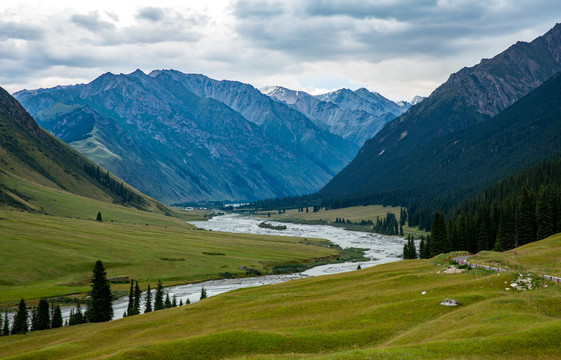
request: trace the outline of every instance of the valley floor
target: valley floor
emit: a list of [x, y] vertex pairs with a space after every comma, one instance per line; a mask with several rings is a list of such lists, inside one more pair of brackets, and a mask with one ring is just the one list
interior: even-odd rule
[[[407, 260], [337, 275], [297, 280], [285, 284], [238, 290], [181, 307], [99, 324], [89, 324], [0, 338], [0, 357], [11, 359], [36, 358], [46, 359], [93, 358], [127, 359], [132, 358], [158, 359], [169, 358], [196, 359], [387, 359], [431, 358], [444, 359], [556, 359], [561, 357], [561, 286], [538, 279], [534, 290], [516, 291], [504, 289], [518, 274], [472, 270], [451, 274], [443, 272], [450, 264], [446, 254], [429, 260]], [[439, 305], [447, 297], [459, 302], [461, 306], [451, 307]], [[551, 237], [541, 242], [557, 241]]]

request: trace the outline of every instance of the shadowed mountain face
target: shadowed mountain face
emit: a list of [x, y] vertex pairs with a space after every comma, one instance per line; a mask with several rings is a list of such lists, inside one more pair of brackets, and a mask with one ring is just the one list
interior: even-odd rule
[[[561, 25], [556, 25], [551, 31], [529, 43], [519, 42], [500, 54], [491, 59], [486, 59], [472, 68], [465, 68], [450, 76], [449, 80], [438, 88], [427, 98], [387, 125], [373, 138], [365, 143], [354, 160], [319, 192], [321, 196], [361, 196], [367, 194], [381, 193], [394, 190], [399, 182], [402, 186], [401, 191], [406, 192], [415, 187], [415, 178], [405, 182], [400, 178], [404, 166], [409, 166], [421, 147], [434, 139], [486, 121], [496, 115], [550, 78], [561, 70]], [[430, 156], [415, 166], [424, 166], [431, 161]]]
[[[76, 195], [107, 202], [133, 206], [142, 209], [150, 209], [161, 205], [139, 193], [101, 169], [83, 156], [38, 126], [35, 121], [16, 100], [0, 87], [0, 206], [5, 207], [22, 209], [30, 211], [44, 211], [34, 205], [34, 199], [28, 195], [19, 186], [23, 182], [27, 182], [41, 188], [48, 188], [65, 191]], [[81, 132], [90, 125], [89, 118], [81, 122]]]
[[301, 194], [316, 191], [350, 161], [358, 149], [355, 145], [319, 127], [300, 113], [267, 97], [249, 85], [236, 82], [216, 81], [200, 75], [189, 75], [174, 71], [154, 71], [149, 76], [138, 70], [128, 75], [105, 74], [88, 84], [18, 92], [14, 95], [37, 120], [39, 124], [90, 158], [142, 191], [167, 203], [204, 200], [245, 200]]
[[412, 105], [408, 103], [397, 104], [376, 93], [371, 92], [363, 88], [353, 91], [346, 89], [342, 89], [322, 95], [313, 96], [305, 92], [292, 90], [277, 86], [260, 89], [264, 94], [299, 111], [320, 126], [328, 129], [331, 133], [336, 134], [360, 146], [367, 140], [373, 137], [385, 124], [404, 112]]

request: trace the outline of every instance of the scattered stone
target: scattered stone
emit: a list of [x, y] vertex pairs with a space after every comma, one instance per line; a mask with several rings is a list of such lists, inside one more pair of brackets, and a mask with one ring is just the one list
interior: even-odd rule
[[440, 304], [440, 305], [447, 306], [457, 306], [459, 305], [458, 302], [453, 299], [445, 298]]
[[505, 290], [509, 291], [511, 289], [509, 288], [505, 288]]
[[426, 293], [426, 291], [424, 291], [420, 294], [425, 295]]
[[460, 273], [466, 270], [464, 269], [460, 269], [454, 266], [450, 266], [443, 272], [446, 274], [453, 274]]

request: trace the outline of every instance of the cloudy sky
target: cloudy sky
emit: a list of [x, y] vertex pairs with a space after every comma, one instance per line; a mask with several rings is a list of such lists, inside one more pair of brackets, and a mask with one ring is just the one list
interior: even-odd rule
[[465, 66], [473, 66], [483, 58], [492, 57], [517, 41], [529, 41], [546, 32], [561, 20], [561, 0], [549, 0], [278, 0], [257, 1], [247, 0], [175, 1], [169, 0], [128, 2], [116, 0], [76, 1], [27, 1], [11, 0], [0, 3], [0, 85], [10, 91], [88, 82], [105, 72], [129, 73], [138, 68], [146, 72], [156, 69], [175, 69], [189, 73], [201, 73], [217, 79], [239, 80], [256, 86], [277, 85], [317, 93], [344, 87], [353, 89], [364, 87], [380, 93], [393, 100], [409, 100], [415, 95], [427, 96], [452, 73]]

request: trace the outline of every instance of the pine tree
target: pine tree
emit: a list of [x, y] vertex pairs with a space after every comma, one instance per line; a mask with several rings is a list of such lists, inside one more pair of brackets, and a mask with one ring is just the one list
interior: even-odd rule
[[3, 325], [2, 334], [4, 336], [6, 336], [10, 335], [10, 324], [8, 315], [8, 311], [6, 309], [5, 313]]
[[167, 308], [171, 308], [172, 306], [171, 300], [169, 295], [170, 294], [166, 292], [165, 303], [164, 301], [164, 306], [167, 310]]
[[158, 281], [155, 297], [154, 304], [154, 311], [160, 310], [164, 309], [164, 305], [163, 286], [161, 282], [162, 281]]
[[546, 188], [542, 186], [540, 189], [537, 202], [536, 214], [537, 236], [536, 235], [537, 240], [543, 239], [553, 234], [554, 234], [554, 205], [551, 200], [553, 196], [549, 190], [546, 191]]
[[134, 282], [131, 278], [130, 286], [128, 304], [127, 309], [125, 315], [127, 316], [134, 315]]
[[204, 288], [203, 286], [201, 292], [200, 300], [202, 300], [206, 298], [207, 298], [207, 294], [205, 289]]
[[174, 295], [172, 300], [171, 307], [176, 307], [178, 306], [177, 303], [176, 295]]
[[179, 302], [179, 307], [183, 306], [183, 302], [181, 298]]
[[503, 203], [500, 211], [499, 226], [497, 236], [497, 240], [503, 250], [509, 250], [515, 247], [516, 237], [516, 223], [514, 206], [511, 199], [507, 198]]
[[63, 323], [63, 320], [61, 310], [59, 305], [55, 305], [57, 306], [54, 309], [54, 310], [52, 318], [52, 328], [57, 328], [62, 327]]
[[518, 240], [517, 247], [535, 241], [535, 198], [532, 192], [525, 186], [522, 190], [519, 201], [517, 222], [518, 234], [517, 238]]
[[100, 212], [97, 213], [96, 221], [101, 222], [102, 222], [102, 216]]
[[46, 299], [41, 299], [38, 304], [36, 311], [35, 321], [33, 325], [33, 330], [43, 330], [51, 328], [51, 321], [50, 317], [49, 304]]
[[17, 312], [14, 319], [12, 326], [11, 334], [23, 334], [27, 333], [29, 329], [28, 322], [28, 313], [25, 302], [22, 297], [19, 303]]
[[103, 264], [99, 259], [95, 265], [93, 271], [91, 296], [88, 304], [87, 317], [90, 322], [99, 322], [110, 321], [113, 317], [112, 299], [110, 287]]
[[136, 314], [140, 314], [141, 306], [141, 300], [142, 292], [139, 286], [138, 282], [137, 280], [135, 284], [134, 297], [134, 313]]
[[152, 296], [150, 286], [150, 284], [148, 284], [147, 292], [146, 295], [145, 308], [144, 313], [147, 313], [152, 312]]
[[430, 255], [432, 257], [439, 254], [448, 252], [449, 247], [447, 243], [446, 227], [443, 214], [437, 211], [434, 216], [433, 225], [432, 223], [431, 232]]

